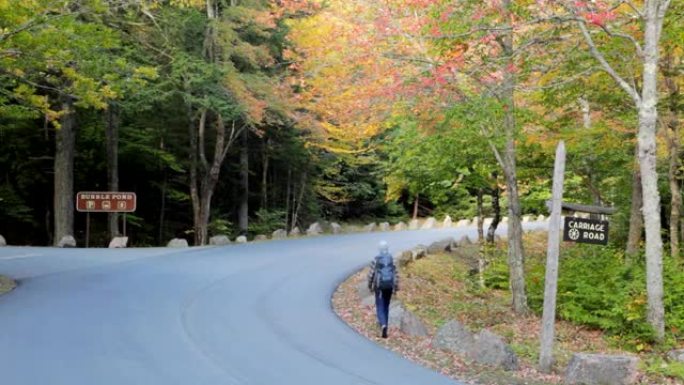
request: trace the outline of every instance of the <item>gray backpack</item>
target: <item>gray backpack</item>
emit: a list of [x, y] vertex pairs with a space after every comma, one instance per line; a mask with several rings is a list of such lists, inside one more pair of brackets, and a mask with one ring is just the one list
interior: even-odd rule
[[392, 255], [388, 254], [382, 254], [376, 257], [375, 266], [375, 289], [388, 290], [394, 289], [395, 285], [396, 269], [394, 264]]

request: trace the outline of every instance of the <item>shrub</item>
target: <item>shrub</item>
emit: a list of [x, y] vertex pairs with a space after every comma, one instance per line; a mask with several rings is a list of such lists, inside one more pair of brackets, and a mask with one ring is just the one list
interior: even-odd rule
[[269, 234], [278, 229], [285, 229], [286, 227], [285, 221], [286, 217], [286, 212], [282, 210], [273, 210], [261, 209], [256, 212], [256, 218], [249, 222], [249, 232], [253, 234]]
[[[630, 265], [625, 263], [623, 252], [615, 248], [586, 245], [577, 245], [563, 249], [560, 262], [557, 296], [557, 316], [572, 323], [602, 330], [613, 337], [623, 347], [634, 350], [648, 349], [650, 344], [654, 342], [654, 334], [646, 319], [647, 304], [645, 264], [643, 260], [637, 261]], [[677, 340], [684, 339], [684, 270], [677, 262], [666, 256], [664, 260], [664, 301], [668, 336]], [[545, 265], [545, 258], [539, 254], [526, 257], [526, 280], [529, 306], [534, 311], [541, 315], [543, 304]], [[485, 274], [485, 281], [488, 287], [508, 290], [508, 269], [505, 255], [498, 255], [490, 264]]]
[[211, 221], [208, 225], [208, 231], [210, 235], [229, 235], [233, 232], [234, 228], [233, 224], [229, 220], [222, 218], [216, 218]]

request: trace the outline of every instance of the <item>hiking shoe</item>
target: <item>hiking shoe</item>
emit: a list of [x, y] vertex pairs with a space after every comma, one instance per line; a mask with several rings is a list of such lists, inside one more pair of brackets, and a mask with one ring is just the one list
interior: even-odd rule
[[385, 325], [383, 325], [382, 328], [382, 338], [388, 338], [388, 327]]

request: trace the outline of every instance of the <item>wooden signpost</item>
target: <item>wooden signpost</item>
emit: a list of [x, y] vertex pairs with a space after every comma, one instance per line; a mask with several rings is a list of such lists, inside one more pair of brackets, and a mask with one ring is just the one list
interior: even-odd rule
[[550, 372], [553, 364], [553, 358], [552, 354], [555, 331], [555, 317], [559, 251], [560, 253], [560, 232], [563, 188], [566, 152], [564, 142], [562, 141], [557, 145], [553, 179], [551, 213], [549, 224], [547, 252], [547, 263], [545, 277], [545, 286], [543, 310], [541, 336], [540, 369], [545, 372]]
[[86, 248], [89, 246], [90, 228], [90, 212], [101, 212], [106, 213], [123, 212], [123, 236], [126, 236], [126, 213], [135, 211], [137, 206], [137, 197], [135, 193], [131, 192], [78, 192], [76, 198], [76, 209], [80, 212], [86, 212], [86, 240], [85, 244]]
[[[539, 363], [540, 370], [550, 372], [553, 365], [553, 345], [555, 334], [555, 323], [559, 257], [560, 249], [561, 215], [563, 210], [576, 211], [600, 215], [610, 215], [616, 212], [616, 208], [583, 205], [563, 202], [562, 198], [566, 155], [564, 142], [560, 141], [557, 148], [554, 169], [552, 193], [552, 200], [547, 202], [547, 206], [551, 212], [548, 231], [547, 262], [545, 276], [545, 289], [540, 341], [541, 345]], [[563, 236], [563, 241], [604, 245], [608, 243], [609, 222], [601, 220], [579, 218], [567, 216], [564, 221]]]

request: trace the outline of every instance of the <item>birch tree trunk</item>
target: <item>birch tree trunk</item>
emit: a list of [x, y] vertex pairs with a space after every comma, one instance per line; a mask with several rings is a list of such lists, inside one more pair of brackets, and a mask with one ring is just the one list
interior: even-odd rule
[[643, 231], [643, 215], [641, 210], [643, 203], [641, 179], [641, 173], [638, 166], [638, 158], [636, 155], [638, 152], [638, 146], [635, 151], [635, 167], [633, 175], [631, 205], [628, 237], [626, 249], [626, 255], [629, 264], [635, 259], [638, 254]]
[[75, 136], [76, 126], [73, 99], [66, 95], [62, 103], [62, 108], [65, 112], [60, 120], [61, 126], [56, 132], [56, 144], [54, 164], [54, 220], [53, 239], [54, 245], [57, 245], [64, 236], [70, 235], [74, 236], [74, 201], [73, 180], [75, 141]]
[[657, 183], [658, 179], [656, 167], [656, 125], [658, 118], [657, 108], [658, 98], [657, 81], [659, 58], [659, 44], [664, 18], [671, 0], [645, 0], [641, 13], [643, 20], [643, 48], [636, 39], [633, 42], [642, 60], [643, 73], [642, 78], [642, 87], [640, 92], [616, 72], [597, 47], [584, 19], [580, 17], [577, 22], [592, 55], [615, 81], [634, 101], [638, 115], [638, 133], [637, 137], [639, 166], [643, 198], [643, 214], [646, 237], [645, 249], [646, 253], [647, 287], [648, 304], [647, 318], [659, 341], [664, 340], [664, 318], [662, 264], [663, 248], [661, 234], [660, 207], [660, 196]]
[[640, 168], [642, 181], [643, 201], [643, 210], [646, 238], [647, 291], [648, 297], [648, 306], [647, 319], [655, 331], [658, 340], [664, 340], [664, 318], [662, 266], [662, 254], [663, 250], [661, 234], [660, 207], [660, 195], [658, 189], [658, 177], [656, 167], [656, 127], [658, 116], [657, 110], [658, 96], [657, 83], [659, 52], [659, 42], [661, 30], [666, 8], [661, 8], [670, 1], [654, 0], [648, 0], [645, 4], [645, 12], [644, 57], [641, 102], [639, 106], [639, 131], [638, 136]]

